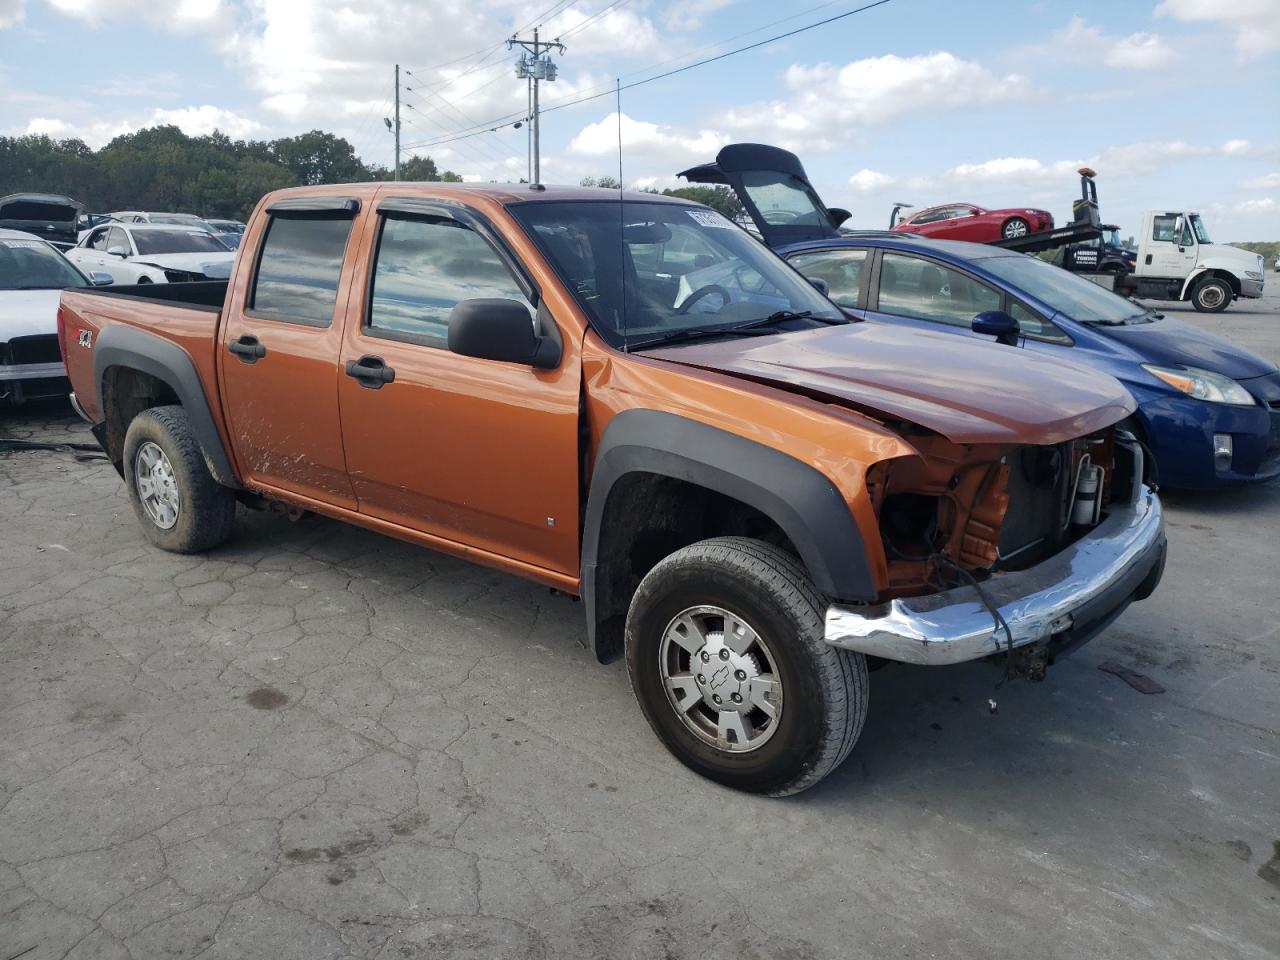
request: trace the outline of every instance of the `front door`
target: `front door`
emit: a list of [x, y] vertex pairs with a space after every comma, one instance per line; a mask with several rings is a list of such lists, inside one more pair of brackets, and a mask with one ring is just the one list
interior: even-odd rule
[[358, 283], [343, 348], [338, 390], [348, 468], [361, 512], [474, 549], [574, 577], [578, 572], [579, 461], [578, 450], [580, 370], [577, 349], [566, 349], [559, 369], [541, 371], [524, 364], [492, 361], [450, 353], [447, 344], [449, 317], [456, 302], [476, 298], [519, 300], [542, 325], [555, 323], [546, 307], [535, 310], [538, 294], [505, 251], [502, 241], [479, 214], [459, 204], [389, 197], [382, 201], [361, 245], [375, 249]]
[[1146, 249], [1138, 264], [1136, 272], [1139, 277], [1166, 278], [1185, 278], [1194, 270], [1197, 257], [1195, 238], [1185, 217], [1177, 213], [1164, 213], [1151, 216], [1151, 235], [1147, 238]]
[[343, 270], [354, 213], [350, 206], [321, 199], [316, 205], [333, 209], [310, 210], [286, 206], [271, 210], [262, 234], [245, 238], [245, 251], [262, 248], [250, 285], [232, 284], [235, 292], [224, 319], [219, 367], [224, 411], [244, 478], [249, 483], [351, 509], [356, 506], [346, 469], [338, 410], [338, 363], [346, 298], [351, 285]]

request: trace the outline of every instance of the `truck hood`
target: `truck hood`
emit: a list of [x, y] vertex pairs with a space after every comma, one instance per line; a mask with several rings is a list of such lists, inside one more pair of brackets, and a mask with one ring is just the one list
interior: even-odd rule
[[879, 324], [853, 323], [846, 325], [766, 336], [744, 337], [641, 351], [644, 355], [811, 394], [892, 420], [905, 420], [939, 433], [955, 443], [999, 443], [1054, 444], [1089, 434], [1121, 420], [1136, 408], [1125, 388], [1111, 376], [1065, 362], [1045, 359], [1014, 347], [1001, 350], [985, 342], [970, 343], [954, 336]]
[[1253, 271], [1257, 272], [1265, 269], [1263, 261], [1259, 254], [1226, 244], [1213, 243], [1201, 246], [1197, 260], [1197, 266], [1220, 267], [1234, 272]]
[[1197, 367], [1238, 380], [1265, 375], [1276, 370], [1275, 364], [1252, 352], [1176, 318], [1167, 317], [1154, 322], [1092, 328], [1133, 350], [1141, 360], [1159, 364]]
[[202, 273], [211, 279], [227, 279], [230, 275], [231, 266], [235, 258], [234, 251], [223, 254], [209, 252], [148, 255], [140, 255], [130, 258], [130, 262], [142, 265], [151, 265], [163, 269], [167, 268]]
[[62, 291], [58, 289], [40, 290], [0, 291], [0, 342], [6, 342], [13, 338], [57, 333], [56, 317]]

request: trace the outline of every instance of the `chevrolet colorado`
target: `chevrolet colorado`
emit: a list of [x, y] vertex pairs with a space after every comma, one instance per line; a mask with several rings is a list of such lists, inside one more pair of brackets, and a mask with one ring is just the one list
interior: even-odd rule
[[814, 785], [850, 753], [868, 709], [868, 663], [948, 664], [989, 657], [1032, 677], [1156, 588], [1166, 547], [1159, 498], [1143, 480], [1142, 448], [1116, 426], [1134, 407], [1117, 380], [1073, 365], [1025, 355], [1014, 365], [983, 343], [853, 321], [794, 270], [717, 212], [675, 198], [575, 188], [394, 183], [296, 188], [267, 195], [252, 214], [229, 281], [64, 292], [59, 314], [60, 340], [79, 409], [124, 480], [146, 537], [167, 551], [208, 551], [231, 535], [236, 502], [313, 511], [522, 576], [583, 600], [590, 644], [602, 663], [625, 654], [633, 689], [653, 730], [682, 763], [739, 789], [780, 796]]

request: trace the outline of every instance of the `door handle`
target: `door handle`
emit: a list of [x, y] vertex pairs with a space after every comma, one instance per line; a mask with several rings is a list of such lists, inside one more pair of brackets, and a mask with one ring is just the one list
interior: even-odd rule
[[254, 335], [243, 335], [228, 345], [228, 350], [239, 357], [242, 363], [252, 364], [266, 355], [266, 349]]
[[357, 380], [361, 386], [371, 389], [380, 389], [383, 384], [394, 382], [395, 378], [395, 371], [386, 365], [381, 357], [366, 355], [357, 360], [347, 362], [345, 367], [347, 375]]

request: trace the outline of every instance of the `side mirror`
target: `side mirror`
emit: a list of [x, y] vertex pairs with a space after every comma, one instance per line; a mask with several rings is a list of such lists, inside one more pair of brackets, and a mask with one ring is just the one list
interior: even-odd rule
[[851, 218], [851, 212], [843, 208], [828, 208], [828, 212], [830, 216], [833, 226], [838, 227]]
[[971, 329], [976, 333], [995, 337], [997, 343], [1016, 347], [1020, 331], [1019, 322], [1003, 311], [996, 310], [982, 312], [974, 316], [971, 322]]
[[816, 289], [825, 296], [829, 296], [829, 284], [824, 279], [811, 276], [806, 276], [806, 280]]
[[534, 327], [534, 320], [525, 304], [510, 299], [478, 298], [457, 302], [451, 313], [448, 332], [448, 347], [453, 353], [491, 360], [525, 364], [541, 369], [552, 369], [560, 363], [561, 347], [556, 338], [536, 335]]
[[114, 245], [109, 245], [106, 251], [109, 255], [125, 258], [129, 256], [129, 250], [126, 246], [118, 244], [112, 244]]
[[113, 276], [109, 273], [98, 271], [90, 272], [89, 278], [92, 285], [97, 286], [103, 286], [112, 284], [114, 280]]

